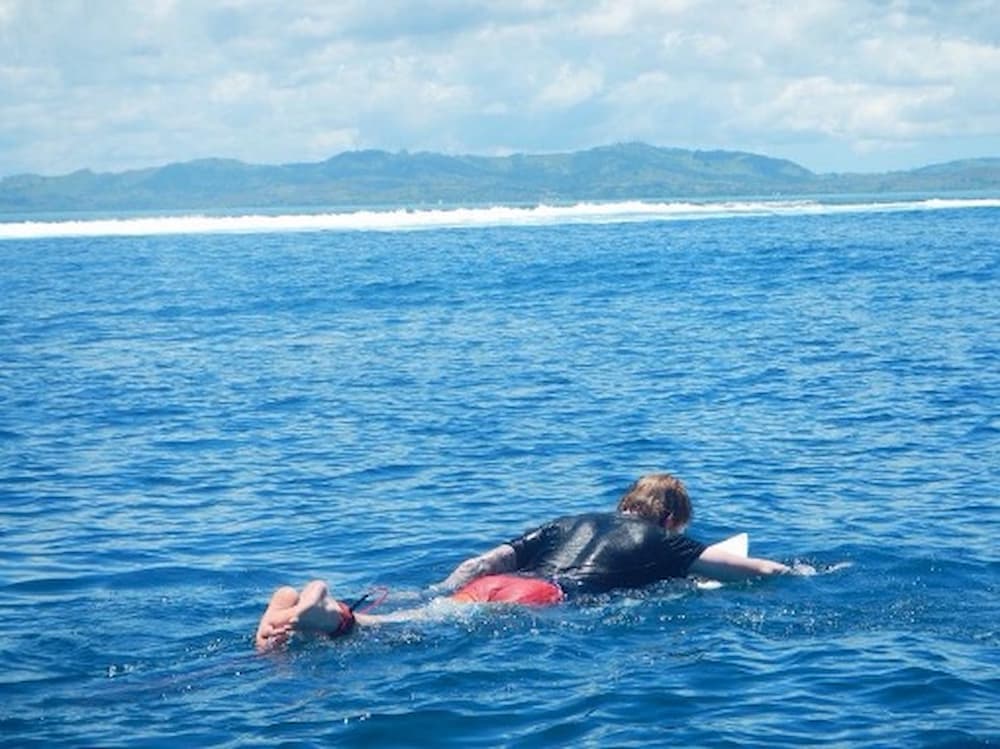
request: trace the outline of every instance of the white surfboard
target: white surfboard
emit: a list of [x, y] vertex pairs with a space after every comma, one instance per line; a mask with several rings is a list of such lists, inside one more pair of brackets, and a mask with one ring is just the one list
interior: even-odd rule
[[[746, 532], [737, 534], [710, 546], [709, 548], [719, 549], [741, 557], [747, 557], [749, 553], [749, 536]], [[723, 585], [720, 581], [701, 578], [696, 578], [695, 584], [698, 589], [705, 590], [717, 589]]]

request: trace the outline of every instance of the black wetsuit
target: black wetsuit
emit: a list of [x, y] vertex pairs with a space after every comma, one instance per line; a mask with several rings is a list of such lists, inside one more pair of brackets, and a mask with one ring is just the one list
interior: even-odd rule
[[670, 535], [660, 527], [641, 518], [615, 513], [591, 513], [558, 518], [509, 542], [516, 552], [517, 570], [524, 574], [548, 579], [558, 584], [567, 594], [600, 592], [615, 588], [633, 588], [668, 578], [686, 576], [690, 566], [706, 548], [704, 544], [682, 535]]

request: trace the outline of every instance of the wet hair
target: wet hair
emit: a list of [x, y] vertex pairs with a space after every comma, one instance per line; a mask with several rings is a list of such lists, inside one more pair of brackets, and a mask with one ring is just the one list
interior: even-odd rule
[[689, 496], [683, 482], [668, 473], [659, 473], [642, 476], [632, 484], [618, 502], [618, 512], [634, 514], [662, 526], [670, 519], [670, 527], [683, 527], [689, 523], [693, 513]]

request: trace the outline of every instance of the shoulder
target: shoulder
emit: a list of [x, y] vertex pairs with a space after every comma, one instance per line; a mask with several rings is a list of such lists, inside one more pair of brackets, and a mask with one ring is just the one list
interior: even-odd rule
[[691, 555], [695, 558], [700, 557], [708, 547], [703, 543], [684, 534], [666, 534], [668, 542], [674, 549], [687, 555]]
[[682, 577], [688, 574], [694, 564], [700, 559], [706, 548], [705, 544], [682, 534], [674, 534], [664, 533], [664, 537], [660, 547], [666, 564], [670, 566], [670, 576]]

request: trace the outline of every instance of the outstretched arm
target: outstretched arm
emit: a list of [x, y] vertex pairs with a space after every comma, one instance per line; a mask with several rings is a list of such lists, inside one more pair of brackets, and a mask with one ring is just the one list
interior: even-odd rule
[[709, 546], [689, 568], [689, 572], [708, 578], [725, 582], [743, 580], [753, 577], [792, 572], [791, 568], [781, 563], [766, 559], [760, 558], [738, 556], [720, 549]]
[[514, 548], [508, 544], [502, 544], [485, 553], [462, 562], [446, 579], [431, 588], [437, 591], [449, 592], [457, 589], [474, 579], [486, 575], [512, 571], [516, 569], [516, 554]]

